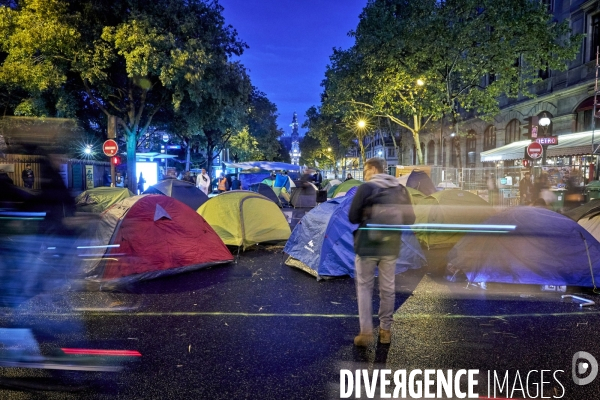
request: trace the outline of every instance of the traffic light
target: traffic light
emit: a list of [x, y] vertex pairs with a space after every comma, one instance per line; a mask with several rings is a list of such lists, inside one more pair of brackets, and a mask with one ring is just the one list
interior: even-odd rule
[[528, 129], [527, 133], [532, 140], [534, 140], [538, 137], [539, 121], [539, 117], [537, 116], [530, 116], [532, 117], [528, 117]]
[[120, 156], [115, 156], [111, 157], [111, 164], [115, 166], [117, 166], [121, 164], [121, 160]]

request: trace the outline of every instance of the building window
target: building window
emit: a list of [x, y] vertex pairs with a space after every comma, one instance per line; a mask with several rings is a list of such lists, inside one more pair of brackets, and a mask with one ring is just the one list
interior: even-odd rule
[[496, 148], [496, 133], [495, 126], [491, 125], [485, 130], [484, 135], [483, 149], [484, 151], [489, 150]]
[[554, 1], [552, 0], [541, 0], [541, 3], [545, 5], [546, 5], [547, 9], [548, 12], [551, 13], [555, 10], [554, 9], [553, 5]]
[[469, 168], [474, 168], [476, 163], [476, 132], [472, 130], [468, 132], [466, 143], [466, 166]]
[[590, 27], [590, 44], [589, 57], [589, 61], [592, 61], [596, 59], [596, 55], [598, 46], [600, 46], [600, 13], [591, 16]]
[[435, 144], [433, 140], [428, 141], [427, 150], [427, 164], [430, 165], [434, 165], [435, 163]]
[[[592, 96], [585, 100], [580, 103], [576, 110], [576, 126], [575, 131], [578, 132], [588, 131], [592, 129], [592, 117], [594, 102], [594, 97]], [[595, 124], [598, 126], [598, 119]], [[600, 101], [600, 97], [598, 100]]]
[[505, 134], [505, 144], [508, 144], [514, 142], [519, 141], [521, 136], [520, 133], [520, 124], [518, 120], [516, 119], [511, 120], [506, 127]]
[[388, 147], [387, 150], [387, 157], [390, 158], [396, 157], [396, 152], [394, 147]]

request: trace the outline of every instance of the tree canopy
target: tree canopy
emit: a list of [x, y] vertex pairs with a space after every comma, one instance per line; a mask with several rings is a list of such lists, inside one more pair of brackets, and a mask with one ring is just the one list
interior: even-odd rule
[[[106, 130], [107, 116], [117, 116], [120, 133], [126, 138], [129, 182], [130, 188], [135, 188], [135, 153], [138, 142], [154, 124], [175, 132], [190, 144], [194, 141], [206, 146], [209, 157], [227, 142], [231, 136], [246, 127], [249, 99], [253, 92], [250, 80], [243, 65], [229, 60], [234, 55], [241, 55], [246, 46], [233, 27], [225, 23], [220, 5], [216, 1], [190, 0], [159, 0], [151, 2], [132, 0], [117, 0], [109, 2], [98, 2], [90, 0], [25, 0], [11, 6], [0, 6], [0, 51], [3, 55], [0, 71], [0, 84], [11, 90], [25, 90], [29, 95], [14, 109], [30, 115], [44, 113], [44, 106], [50, 104], [55, 114], [78, 117], [87, 128]], [[271, 130], [267, 129], [258, 134], [266, 136]]]
[[341, 115], [347, 119], [359, 111], [371, 117], [385, 117], [401, 127], [411, 132], [417, 149], [419, 163], [423, 161], [419, 134], [429, 121], [449, 117], [453, 132], [459, 133], [457, 124], [463, 111], [472, 111], [482, 118], [493, 116], [499, 111], [499, 97], [532, 96], [527, 87], [540, 80], [539, 70], [564, 70], [577, 53], [581, 37], [571, 35], [567, 21], [558, 24], [542, 2], [530, 0], [424, 0], [420, 1], [400, 0], [370, 0], [361, 15], [357, 29], [351, 33], [355, 38], [355, 45], [347, 50], [334, 50], [324, 83], [323, 109], [329, 113]]

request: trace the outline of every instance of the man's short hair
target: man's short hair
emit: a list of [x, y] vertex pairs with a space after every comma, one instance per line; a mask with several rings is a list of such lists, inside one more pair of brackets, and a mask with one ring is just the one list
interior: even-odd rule
[[367, 160], [366, 160], [365, 164], [365, 168], [369, 167], [373, 167], [379, 172], [377, 173], [382, 173], [385, 171], [386, 167], [386, 161], [381, 158], [375, 157]]

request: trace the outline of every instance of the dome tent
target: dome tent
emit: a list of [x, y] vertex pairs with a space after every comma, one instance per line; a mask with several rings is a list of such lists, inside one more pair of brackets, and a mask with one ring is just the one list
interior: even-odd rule
[[[233, 257], [227, 248], [204, 219], [184, 204], [170, 197], [161, 195], [141, 195], [128, 198], [117, 203], [102, 213], [98, 225], [85, 237], [80, 241], [78, 248], [83, 249], [84, 270], [89, 280], [104, 282], [109, 281], [123, 283], [167, 275], [232, 261]], [[103, 251], [99, 255], [99, 247]]]
[[[448, 224], [479, 224], [494, 214], [494, 209], [490, 204], [480, 197], [472, 193], [456, 189], [454, 190], [445, 190], [436, 192], [429, 196], [419, 199], [414, 207], [416, 218], [415, 225], [426, 224], [434, 224], [438, 226], [422, 225], [417, 232], [417, 238], [429, 249], [434, 248], [450, 248], [459, 241], [465, 233], [460, 229], [454, 229]], [[451, 228], [446, 230], [445, 226]]]
[[[335, 198], [338, 197], [344, 196], [352, 187], [358, 186], [363, 183], [362, 181], [354, 179], [348, 179], [337, 186], [334, 190], [331, 197]], [[328, 193], [328, 198], [329, 196], [329, 191]]]
[[194, 185], [193, 183], [176, 179], [165, 179], [151, 186], [144, 191], [144, 194], [162, 194], [174, 198], [187, 205], [194, 210], [201, 206], [204, 202], [208, 200], [208, 196]]
[[426, 195], [430, 195], [436, 192], [436, 188], [428, 174], [424, 170], [414, 169], [408, 174], [397, 178], [399, 182], [408, 188], [413, 188]]
[[[319, 278], [326, 276], [346, 276], [354, 277], [354, 263], [355, 257], [353, 240], [353, 231], [358, 228], [358, 224], [351, 224], [348, 219], [348, 213], [353, 197], [353, 193], [329, 201], [310, 211], [295, 228], [283, 251], [290, 256], [286, 261], [287, 265], [297, 267]], [[396, 273], [400, 273], [410, 269], [420, 268], [427, 263], [416, 238], [412, 231], [403, 231], [402, 236], [402, 244], [396, 268]]]
[[255, 192], [241, 190], [222, 193], [210, 199], [196, 211], [204, 217], [226, 245], [240, 246], [245, 249], [257, 243], [288, 240], [291, 230], [284, 215], [278, 206], [271, 200]]
[[118, 202], [134, 195], [129, 189], [117, 187], [98, 187], [96, 188], [90, 189], [83, 192], [75, 198], [76, 207], [78, 212], [84, 212], [101, 213], [112, 205]]
[[268, 198], [280, 207], [283, 207], [280, 199], [276, 193], [273, 188], [264, 183], [255, 183], [249, 186], [249, 190], [260, 194]]
[[594, 280], [600, 283], [600, 244], [589, 232], [572, 220], [546, 208], [521, 206], [509, 208], [483, 222], [489, 226], [507, 227], [503, 233], [467, 233], [452, 249], [448, 255], [448, 269], [452, 274], [459, 270], [465, 274], [469, 282], [487, 282], [592, 287]]

